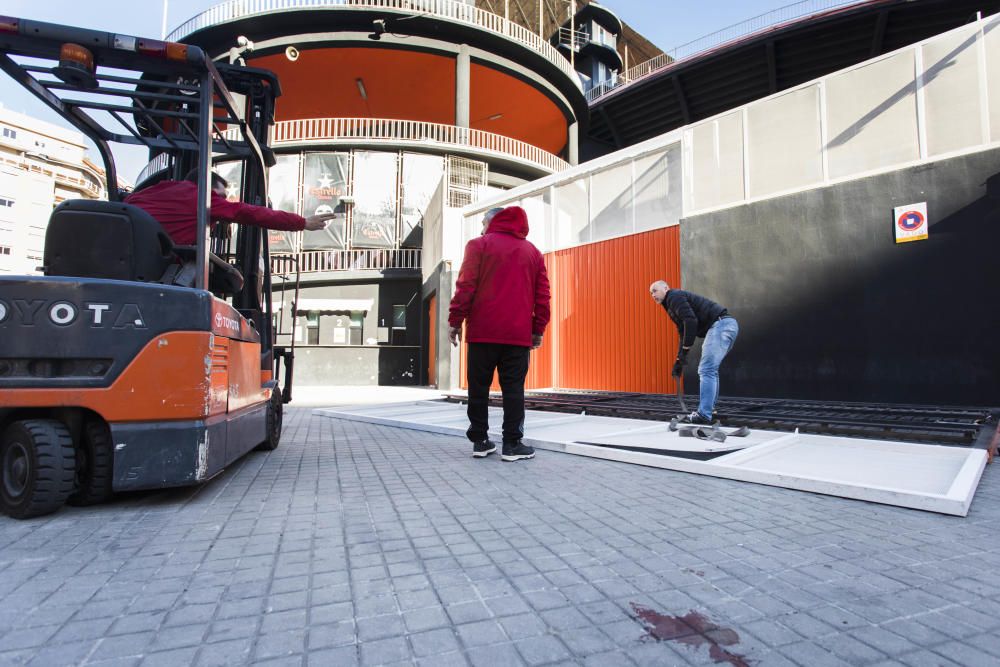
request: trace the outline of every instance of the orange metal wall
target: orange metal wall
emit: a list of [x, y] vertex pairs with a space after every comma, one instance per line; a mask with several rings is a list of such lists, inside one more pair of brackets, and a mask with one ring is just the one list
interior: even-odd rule
[[[552, 323], [555, 319], [555, 312], [553, 308], [552, 318], [543, 338], [543, 343], [538, 349], [531, 352], [531, 357], [525, 385], [526, 389], [539, 389], [553, 386], [552, 363], [552, 352], [554, 348]], [[554, 270], [554, 258], [552, 254], [545, 254], [546, 269], [551, 283]], [[499, 385], [496, 381], [494, 390], [499, 391]], [[553, 306], [555, 298], [553, 294]]]
[[427, 311], [429, 320], [428, 327], [428, 369], [427, 384], [431, 386], [437, 385], [437, 322], [437, 307], [438, 299], [436, 294], [428, 299]]
[[[532, 354], [526, 389], [551, 387], [651, 393], [673, 393], [677, 387], [669, 375], [679, 342], [676, 329], [661, 306], [655, 303], [649, 295], [648, 285], [661, 278], [674, 287], [680, 287], [679, 225], [644, 233], [549, 253], [545, 257], [552, 293], [552, 317], [542, 346]], [[461, 387], [466, 388], [464, 344], [461, 359]], [[494, 380], [493, 391], [499, 391], [499, 384]]]
[[554, 360], [553, 383], [557, 387], [651, 393], [672, 393], [676, 387], [669, 375], [678, 344], [677, 330], [664, 310], [649, 297], [648, 286], [655, 280], [664, 278], [671, 286], [680, 287], [679, 225], [555, 252], [553, 270], [549, 273], [553, 291], [553, 319], [549, 330], [558, 350]]

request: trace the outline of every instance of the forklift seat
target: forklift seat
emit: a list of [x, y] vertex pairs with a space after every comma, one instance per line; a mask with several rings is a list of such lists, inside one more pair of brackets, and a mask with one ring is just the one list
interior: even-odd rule
[[111, 279], [131, 281], [152, 282], [159, 281], [175, 261], [172, 242], [157, 220], [140, 208], [120, 202], [75, 199], [63, 202], [51, 214], [45, 240], [43, 275]]

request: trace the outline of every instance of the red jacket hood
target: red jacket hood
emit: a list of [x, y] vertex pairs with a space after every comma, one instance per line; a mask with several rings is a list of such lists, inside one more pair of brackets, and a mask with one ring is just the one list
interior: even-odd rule
[[493, 217], [488, 226], [486, 233], [507, 233], [524, 240], [528, 236], [529, 227], [526, 213], [523, 208], [516, 206], [511, 206], [505, 208]]

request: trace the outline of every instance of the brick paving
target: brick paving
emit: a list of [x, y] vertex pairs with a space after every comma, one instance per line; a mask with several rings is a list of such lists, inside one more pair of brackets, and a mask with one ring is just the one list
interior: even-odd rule
[[0, 518], [0, 665], [409, 665], [860, 665], [984, 665], [1000, 663], [1000, 482], [989, 467], [966, 519], [548, 452], [523, 463], [471, 458], [469, 444], [458, 438], [333, 419], [294, 407], [287, 412], [283, 444], [273, 453], [253, 453], [201, 488], [128, 494], [97, 508], [66, 508], [53, 516], [22, 522]]

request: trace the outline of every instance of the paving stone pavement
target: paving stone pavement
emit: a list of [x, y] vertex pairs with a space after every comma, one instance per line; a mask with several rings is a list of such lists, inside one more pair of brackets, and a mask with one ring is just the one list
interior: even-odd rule
[[0, 520], [0, 665], [378, 665], [802, 665], [989, 665], [1000, 661], [1000, 479], [989, 467], [966, 519], [549, 452], [516, 464], [470, 457], [470, 445], [458, 438], [332, 419], [293, 407], [287, 412], [283, 444], [272, 453], [253, 453], [201, 488], [128, 494], [100, 507], [66, 508], [55, 515], [29, 521]]

